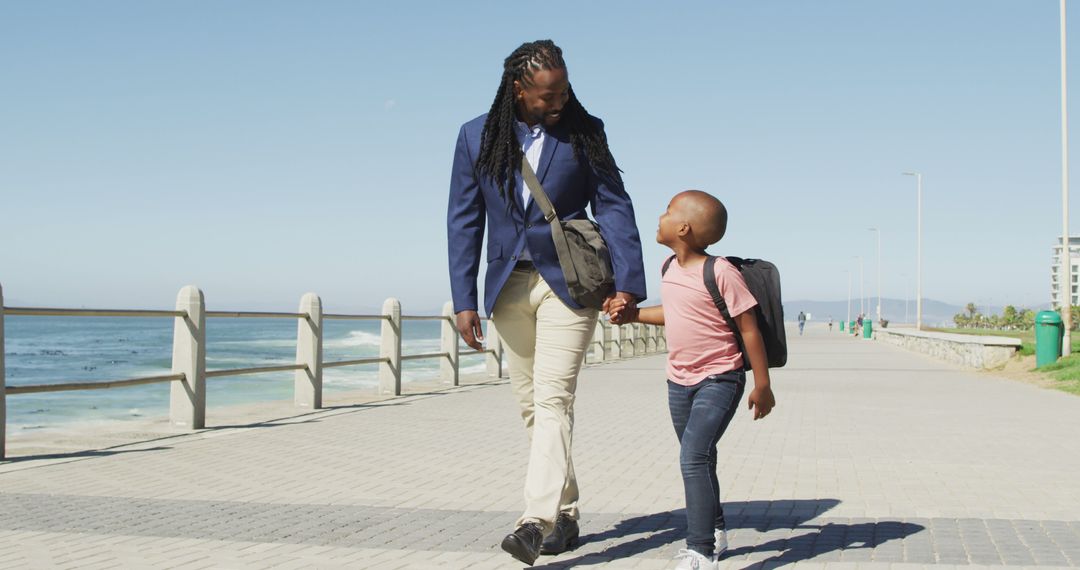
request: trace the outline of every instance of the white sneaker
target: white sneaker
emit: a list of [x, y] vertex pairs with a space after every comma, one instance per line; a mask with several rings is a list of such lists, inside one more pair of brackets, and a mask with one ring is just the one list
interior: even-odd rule
[[725, 530], [717, 529], [714, 532], [714, 555], [717, 560], [729, 547], [727, 538], [727, 534]]
[[717, 565], [715, 559], [701, 554], [695, 551], [687, 549], [680, 549], [675, 558], [680, 561], [674, 570], [717, 570]]

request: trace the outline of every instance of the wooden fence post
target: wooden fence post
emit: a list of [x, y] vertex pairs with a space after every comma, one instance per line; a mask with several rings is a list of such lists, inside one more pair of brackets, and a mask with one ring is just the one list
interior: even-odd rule
[[5, 351], [4, 330], [4, 311], [3, 292], [2, 285], [0, 285], [0, 461], [6, 457], [6, 377], [4, 355]]
[[442, 382], [456, 386], [460, 386], [460, 367], [459, 334], [456, 328], [454, 319], [455, 315], [452, 301], [448, 301], [444, 305], [442, 313], [443, 319], [441, 329], [441, 351], [447, 353], [448, 357], [441, 360], [440, 367]]
[[379, 363], [380, 394], [397, 396], [401, 394], [402, 368], [401, 352], [402, 341], [401, 337], [402, 331], [401, 304], [397, 299], [391, 298], [385, 301], [382, 310], [381, 343], [380, 357], [387, 359]]
[[592, 358], [592, 362], [603, 362], [605, 359], [605, 349], [604, 345], [605, 331], [605, 324], [602, 318], [597, 320], [594, 330], [592, 344], [588, 353]]
[[487, 354], [486, 362], [488, 376], [498, 378], [505, 378], [503, 363], [504, 355], [504, 350], [501, 338], [493, 319], [489, 318], [487, 320], [486, 340], [488, 349], [492, 351]]
[[619, 326], [620, 334], [620, 341], [623, 358], [629, 358], [634, 356], [634, 329], [633, 324], [627, 324]]
[[314, 293], [307, 293], [302, 297], [298, 312], [308, 316], [298, 320], [296, 363], [306, 365], [306, 369], [296, 370], [294, 378], [294, 402], [296, 406], [311, 409], [322, 409], [323, 385], [323, 323], [321, 299]]
[[191, 429], [201, 429], [205, 427], [206, 400], [206, 359], [205, 302], [203, 292], [194, 286], [186, 286], [178, 293], [176, 310], [186, 312], [186, 317], [175, 317], [174, 322], [174, 331], [172, 361], [172, 373], [176, 374], [181, 373], [185, 376], [184, 380], [171, 382], [170, 407], [170, 421], [173, 426]]
[[603, 360], [607, 361], [616, 358], [612, 345], [612, 331], [615, 327], [608, 322], [603, 322], [602, 352], [603, 356]]

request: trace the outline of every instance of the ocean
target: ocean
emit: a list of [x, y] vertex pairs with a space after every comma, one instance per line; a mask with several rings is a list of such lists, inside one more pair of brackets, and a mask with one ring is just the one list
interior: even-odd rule
[[[5, 339], [6, 381], [8, 386], [116, 380], [171, 373], [173, 318], [5, 316]], [[70, 429], [99, 422], [164, 418], [168, 416], [169, 382], [116, 389], [9, 395], [7, 399], [7, 426], [9, 436], [50, 428]], [[290, 364], [295, 362], [297, 319], [265, 319], [207, 318], [207, 370]], [[293, 399], [293, 371], [207, 379], [207, 407], [213, 407]], [[380, 321], [325, 320], [323, 362], [379, 356]], [[324, 394], [377, 389], [377, 364], [324, 369]], [[440, 321], [404, 321], [402, 355], [440, 351]], [[403, 362], [403, 383], [437, 380], [439, 373], [439, 359]], [[464, 347], [461, 353], [461, 375], [484, 372], [484, 356]]]

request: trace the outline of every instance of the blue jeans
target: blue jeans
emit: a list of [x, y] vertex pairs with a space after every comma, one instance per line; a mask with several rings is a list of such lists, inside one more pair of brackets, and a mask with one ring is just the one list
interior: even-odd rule
[[714, 529], [726, 529], [720, 498], [717, 474], [717, 443], [731, 421], [745, 388], [745, 371], [738, 370], [708, 377], [693, 386], [684, 386], [668, 381], [669, 408], [673, 424], [680, 443], [680, 464], [684, 483], [688, 534], [686, 547], [710, 557], [714, 550]]

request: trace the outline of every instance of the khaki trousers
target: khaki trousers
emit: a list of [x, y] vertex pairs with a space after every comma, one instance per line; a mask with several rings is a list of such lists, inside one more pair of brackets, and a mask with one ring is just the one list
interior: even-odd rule
[[541, 523], [545, 537], [552, 532], [556, 518], [561, 511], [576, 520], [578, 516], [578, 488], [571, 457], [574, 400], [578, 375], [598, 318], [598, 311], [591, 309], [570, 309], [555, 295], [536, 270], [514, 270], [501, 290], [493, 311], [493, 318], [506, 350], [512, 387], [521, 407], [521, 415], [530, 438], [530, 453], [524, 493], [526, 508], [517, 525], [530, 521]]

